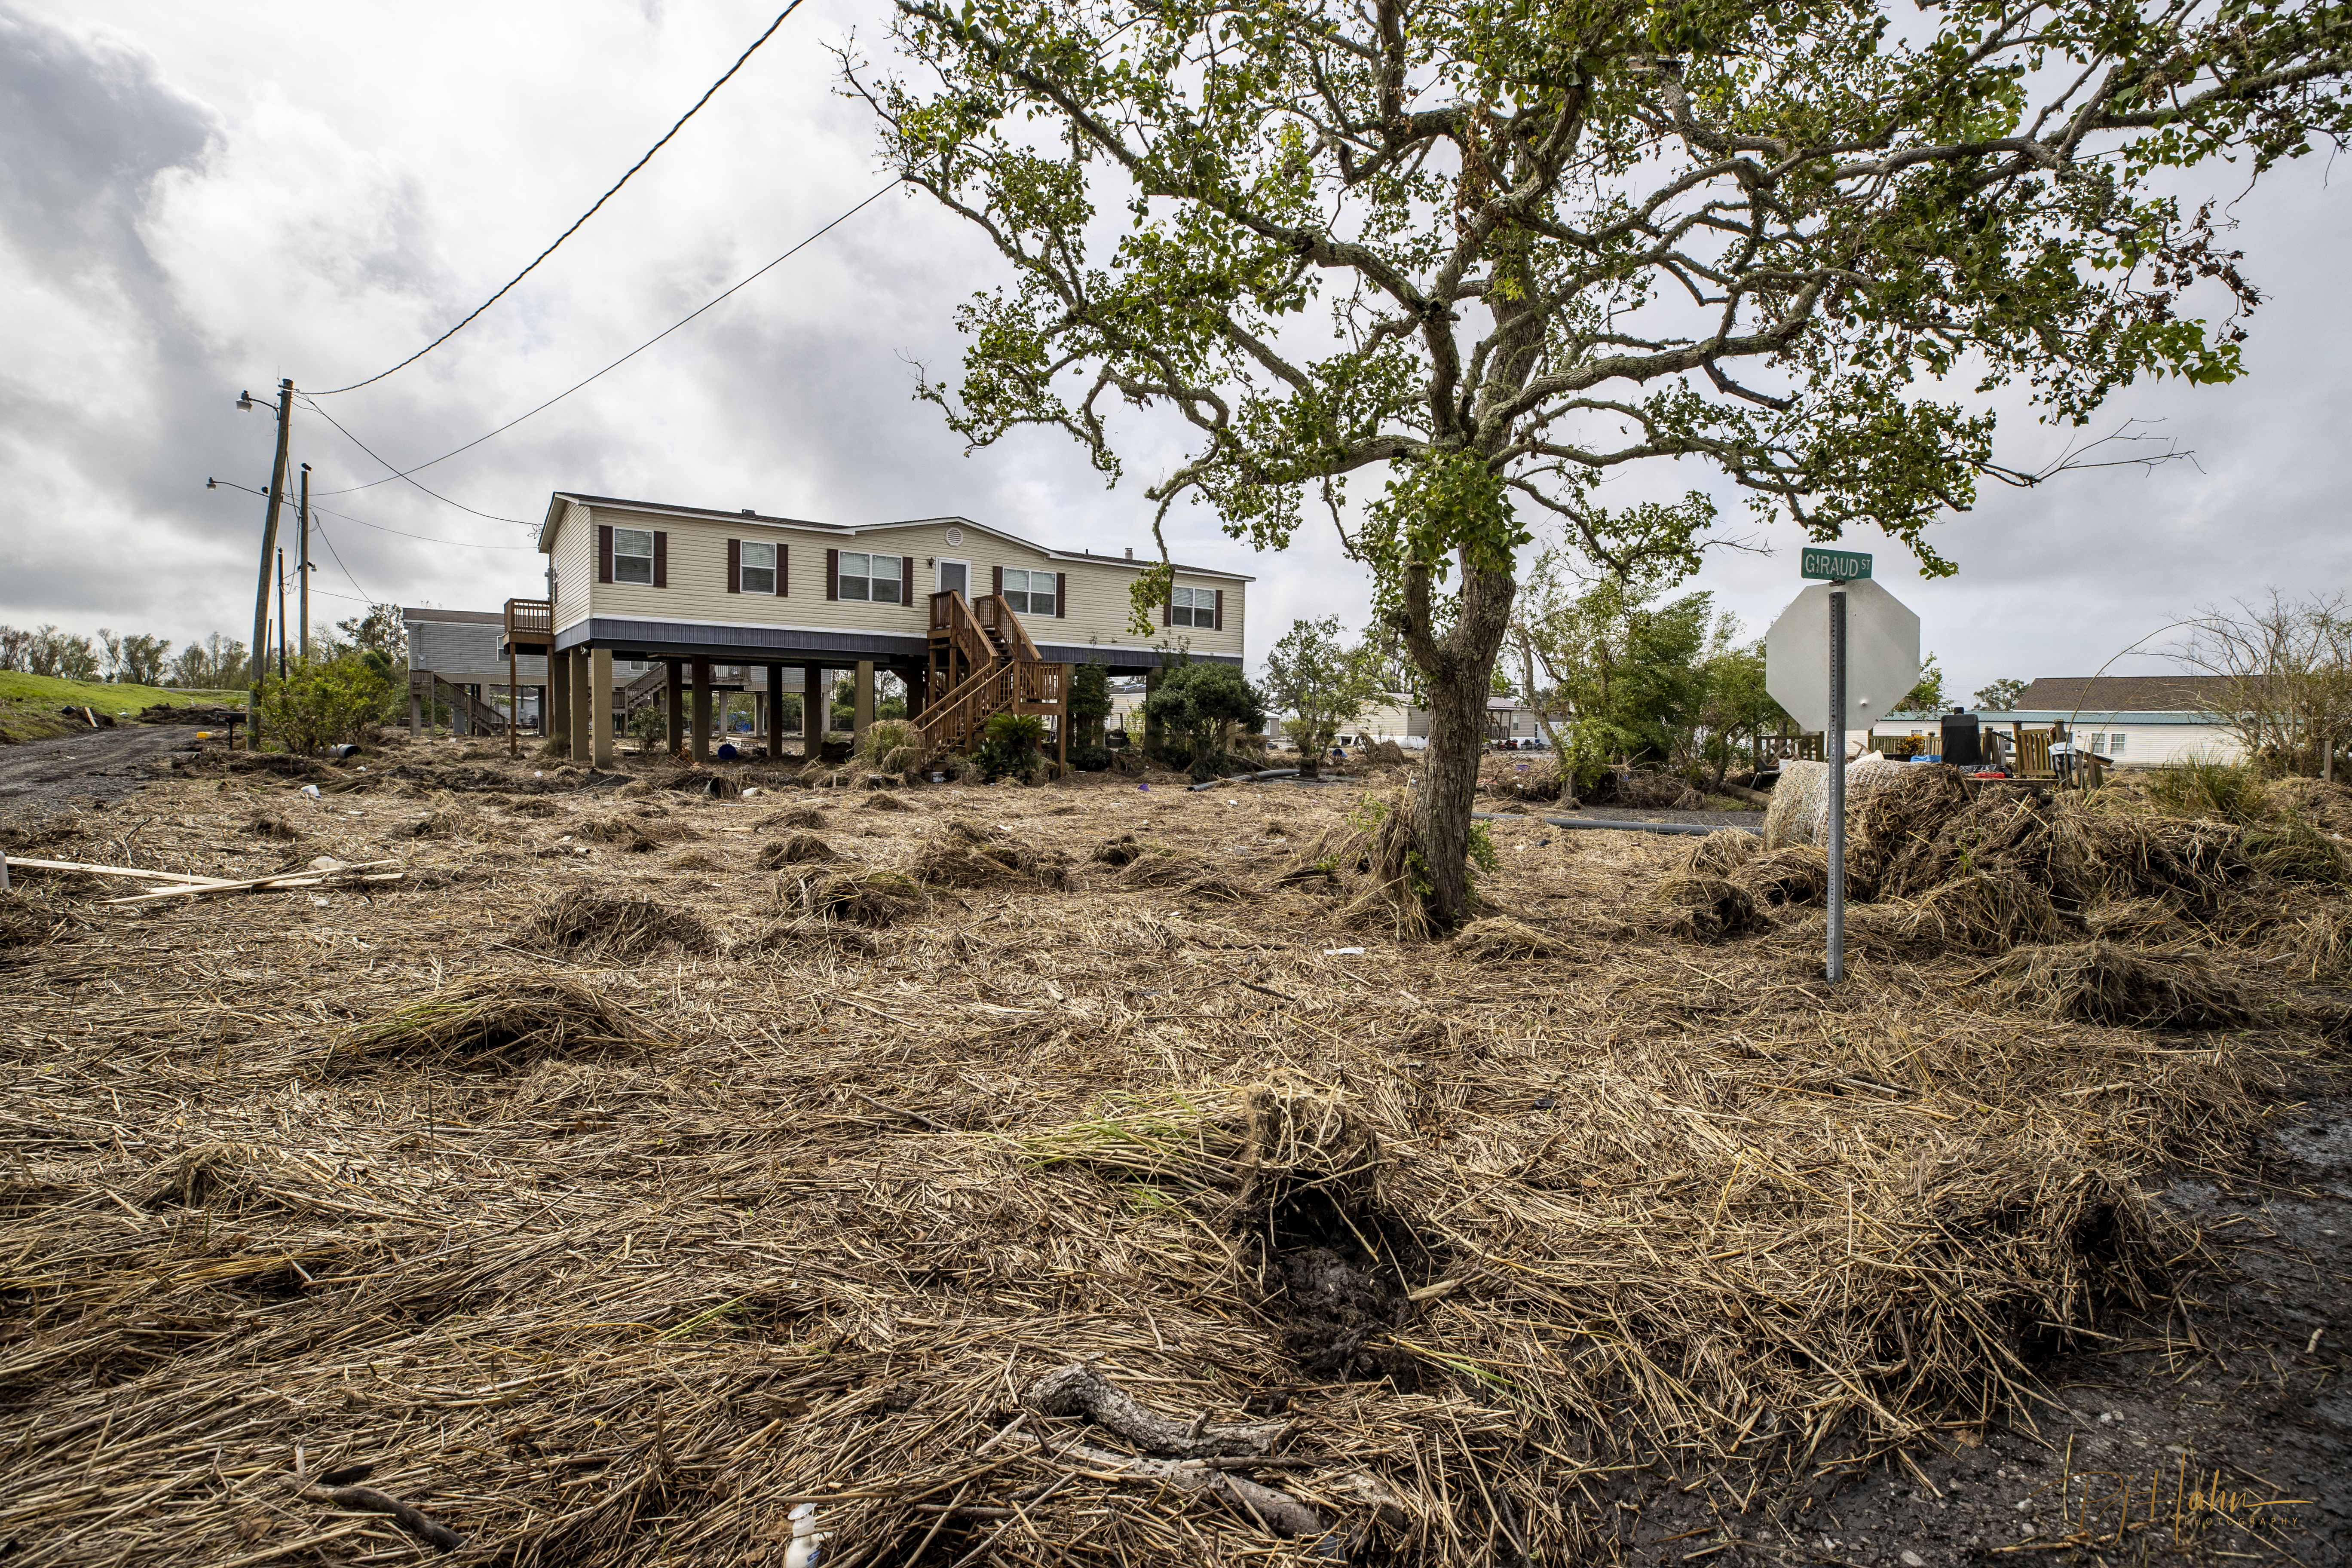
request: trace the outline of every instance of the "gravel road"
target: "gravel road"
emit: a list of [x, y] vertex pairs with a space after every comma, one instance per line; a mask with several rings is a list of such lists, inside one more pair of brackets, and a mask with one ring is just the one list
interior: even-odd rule
[[178, 725], [127, 726], [89, 731], [0, 748], [0, 825], [25, 826], [57, 811], [76, 807], [104, 809], [121, 800], [196, 751], [194, 731]]

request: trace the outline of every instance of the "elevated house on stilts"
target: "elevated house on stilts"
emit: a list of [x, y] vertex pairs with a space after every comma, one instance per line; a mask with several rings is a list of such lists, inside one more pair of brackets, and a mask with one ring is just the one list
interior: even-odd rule
[[1241, 665], [1246, 575], [1179, 565], [1150, 637], [1132, 632], [1130, 586], [1152, 561], [1047, 547], [962, 517], [854, 526], [556, 491], [539, 536], [550, 562], [550, 597], [507, 601], [502, 654], [512, 659], [545, 655], [549, 729], [580, 763], [611, 766], [620, 722], [614, 696], [615, 661], [646, 665], [646, 683], [666, 682], [669, 732], [698, 762], [711, 756], [714, 670], [740, 669], [729, 687], [755, 694], [770, 756], [786, 755], [776, 698], [803, 697], [802, 755], [820, 756], [834, 677], [852, 674], [856, 733], [873, 721], [877, 675], [896, 675], [919, 732], [917, 766], [978, 745], [987, 719], [1006, 710], [1045, 719], [1054, 752], [1067, 762], [1070, 673], [1085, 661], [1152, 680], [1181, 647], [1192, 660]]

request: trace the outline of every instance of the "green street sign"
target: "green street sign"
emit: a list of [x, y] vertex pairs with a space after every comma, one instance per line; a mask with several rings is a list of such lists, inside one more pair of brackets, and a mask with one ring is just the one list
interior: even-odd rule
[[1866, 552], [1817, 548], [1804, 548], [1801, 556], [1801, 574], [1803, 578], [1839, 581], [1872, 578], [1872, 556]]

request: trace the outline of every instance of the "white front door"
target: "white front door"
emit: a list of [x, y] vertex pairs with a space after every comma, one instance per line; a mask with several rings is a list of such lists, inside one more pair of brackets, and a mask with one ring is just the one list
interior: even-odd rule
[[938, 592], [954, 591], [969, 600], [969, 563], [964, 561], [940, 559], [937, 563], [938, 571]]

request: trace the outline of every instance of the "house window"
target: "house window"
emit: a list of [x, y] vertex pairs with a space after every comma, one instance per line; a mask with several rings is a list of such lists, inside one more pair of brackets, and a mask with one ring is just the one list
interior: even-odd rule
[[845, 600], [898, 603], [900, 598], [901, 560], [899, 556], [842, 552], [838, 559], [838, 597]]
[[2115, 732], [2108, 737], [2110, 749], [2106, 753], [2111, 759], [2119, 758], [2125, 753], [2127, 737], [2125, 732]]
[[2103, 732], [2094, 732], [2090, 738], [2090, 750], [2095, 753], [2106, 754], [2107, 735]]
[[1055, 612], [1056, 576], [1055, 573], [1024, 571], [1008, 569], [1003, 574], [1003, 593], [1009, 605], [1016, 614], [1052, 616]]
[[1171, 590], [1170, 620], [1171, 625], [1209, 628], [1214, 626], [1214, 590], [1177, 587]]
[[740, 591], [748, 594], [773, 595], [775, 591], [776, 544], [748, 542], [740, 544]]
[[615, 582], [650, 585], [654, 581], [654, 531], [616, 527], [614, 531], [614, 576]]

